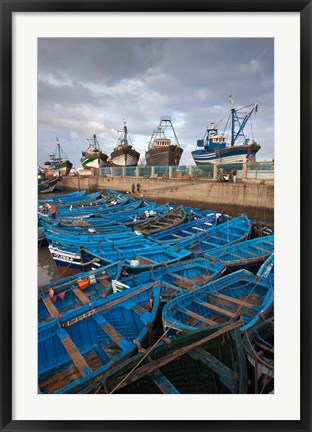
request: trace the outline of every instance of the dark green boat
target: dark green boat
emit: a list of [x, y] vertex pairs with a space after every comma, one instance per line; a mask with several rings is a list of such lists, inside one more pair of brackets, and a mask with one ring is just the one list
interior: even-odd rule
[[139, 394], [228, 394], [226, 393], [241, 394], [247, 393], [247, 381], [246, 362], [240, 334], [237, 327], [238, 323], [235, 323], [217, 330], [212, 328], [192, 332], [173, 340], [165, 339], [152, 350], [143, 351], [114, 368], [106, 374], [100, 386], [96, 389], [88, 389], [92, 392]]

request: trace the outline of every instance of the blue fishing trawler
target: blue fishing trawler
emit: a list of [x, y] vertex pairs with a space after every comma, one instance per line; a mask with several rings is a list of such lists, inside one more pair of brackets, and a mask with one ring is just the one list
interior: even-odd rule
[[[204, 169], [204, 164], [238, 164], [245, 163], [250, 160], [254, 160], [256, 153], [260, 150], [261, 146], [252, 139], [245, 136], [244, 129], [248, 121], [251, 121], [252, 117], [258, 110], [258, 104], [252, 104], [240, 108], [236, 108], [232, 96], [230, 96], [230, 112], [227, 119], [224, 131], [219, 133], [218, 126], [224, 119], [220, 120], [218, 124], [212, 123], [207, 129], [203, 139], [197, 140], [197, 144], [196, 149], [191, 153], [196, 164]], [[229, 126], [231, 138], [230, 143], [226, 143], [227, 137], [225, 133]], [[252, 107], [249, 111], [245, 109]]]

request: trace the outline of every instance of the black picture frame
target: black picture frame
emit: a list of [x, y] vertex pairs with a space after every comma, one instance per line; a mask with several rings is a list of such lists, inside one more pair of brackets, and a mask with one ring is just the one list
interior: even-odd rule
[[[46, 1], [38, 0], [28, 1], [0, 0], [1, 24], [1, 116], [0, 120], [1, 142], [1, 179], [0, 184], [1, 198], [0, 202], [1, 226], [0, 270], [1, 278], [0, 300], [1, 316], [1, 356], [0, 363], [1, 431], [55, 431], [73, 430], [78, 431], [139, 431], [143, 430], [160, 431], [170, 430], [189, 431], [193, 430], [214, 431], [311, 431], [311, 425], [311, 293], [311, 231], [310, 227], [311, 211], [311, 138], [311, 79], [312, 75], [311, 64], [311, 35], [312, 7], [311, 0], [252, 0], [176, 1], [172, 0], [162, 1], [135, 1], [101, 0], [88, 2], [84, 0], [68, 1]], [[300, 171], [301, 225], [301, 257], [300, 272], [301, 294], [300, 300], [301, 310], [300, 324], [301, 360], [300, 366], [301, 386], [301, 421], [57, 421], [12, 421], [12, 318], [12, 260], [12, 175], [15, 166], [7, 163], [4, 156], [7, 148], [12, 146], [12, 16], [14, 12], [93, 12], [95, 11], [134, 12], [250, 12], [300, 12], [301, 95], [301, 125], [300, 129], [301, 151]], [[291, 313], [289, 309], [289, 318], [291, 324]], [[291, 370], [288, 377], [291, 381]]]

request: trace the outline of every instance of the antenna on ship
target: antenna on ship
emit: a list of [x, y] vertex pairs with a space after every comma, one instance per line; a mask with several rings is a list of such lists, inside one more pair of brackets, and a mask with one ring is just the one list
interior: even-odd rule
[[56, 138], [57, 146], [58, 158], [61, 159], [61, 153], [60, 146], [60, 142], [57, 136]]
[[[123, 133], [123, 137], [120, 136], [118, 140], [117, 147], [119, 143], [121, 145], [123, 144], [127, 145], [132, 145], [132, 140], [128, 133], [127, 124], [127, 123], [124, 118], [123, 121], [123, 129], [121, 130], [117, 130], [118, 135]], [[130, 140], [130, 144], [129, 143]]]

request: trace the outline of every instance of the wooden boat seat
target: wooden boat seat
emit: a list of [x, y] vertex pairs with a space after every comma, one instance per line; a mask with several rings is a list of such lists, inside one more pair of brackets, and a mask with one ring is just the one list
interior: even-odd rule
[[[245, 259], [240, 255], [236, 254], [232, 252], [230, 252], [230, 255], [234, 257], [239, 259], [240, 260]], [[222, 260], [222, 255], [218, 258]]]
[[272, 251], [265, 249], [259, 246], [254, 245], [253, 248], [261, 250], [263, 252], [265, 252], [265, 254], [271, 254], [272, 252]]
[[[186, 230], [182, 230], [181, 232], [184, 232], [182, 233], [189, 235], [187, 236], [191, 236], [193, 233]], [[180, 237], [183, 238], [185, 237]]]
[[166, 377], [160, 370], [155, 370], [149, 374], [149, 376], [153, 381], [158, 388], [160, 389], [163, 394], [180, 394], [179, 392]]
[[188, 355], [195, 360], [199, 360], [206, 365], [215, 373], [219, 376], [221, 381], [233, 392], [237, 385], [237, 380], [236, 375], [232, 370], [219, 360], [210, 353], [201, 347], [197, 347], [189, 351]]
[[67, 332], [63, 329], [57, 329], [56, 332], [63, 346], [72, 360], [77, 369], [82, 377], [86, 376], [92, 372], [92, 369], [89, 367], [84, 358], [79, 351], [71, 338]]
[[88, 298], [86, 294], [79, 289], [77, 288], [73, 288], [72, 290], [73, 292], [76, 296], [83, 304], [87, 304], [90, 303], [90, 299]]
[[203, 300], [198, 299], [194, 299], [194, 302], [205, 307], [206, 307], [230, 318], [236, 318], [237, 316], [237, 314], [210, 303], [202, 301]]
[[105, 345], [101, 345], [102, 350], [104, 351], [107, 356], [111, 359], [113, 358], [120, 353], [120, 348], [114, 344], [109, 344]]
[[221, 248], [222, 245], [219, 245], [212, 242], [210, 242], [206, 240], [202, 242], [205, 244], [210, 245], [214, 247], [215, 249], [215, 247], [219, 247], [220, 246]]
[[168, 222], [156, 221], [154, 223], [149, 226], [152, 228], [154, 228], [152, 227], [158, 228], [158, 226], [166, 226], [166, 227], [168, 226]]
[[259, 256], [259, 254], [246, 250], [244, 250], [244, 253], [257, 257]]
[[206, 274], [208, 273], [202, 275], [200, 276], [196, 276], [189, 279], [193, 281], [196, 282], [197, 282], [201, 284], [205, 282], [210, 278], [210, 274]]
[[223, 300], [242, 306], [253, 309], [254, 304], [249, 303], [244, 300], [240, 300], [236, 298], [233, 298], [229, 296], [222, 294], [209, 293], [211, 294], [209, 295], [216, 297], [221, 300]]
[[170, 275], [176, 278], [182, 282], [183, 282], [189, 285], [196, 285], [195, 282], [194, 282], [189, 279], [174, 273], [170, 273]]
[[92, 316], [97, 323], [108, 336], [118, 345], [124, 340], [124, 337], [107, 321], [100, 314], [96, 314]]
[[183, 239], [184, 237], [177, 234], [172, 233], [171, 235], [176, 238]]
[[59, 315], [59, 312], [49, 297], [42, 297], [42, 300], [49, 313], [52, 316], [50, 317], [55, 317]]
[[177, 308], [178, 311], [187, 315], [191, 317], [196, 319], [197, 320], [206, 323], [204, 324], [212, 325], [216, 325], [216, 322], [200, 315], [192, 311], [182, 308]]

